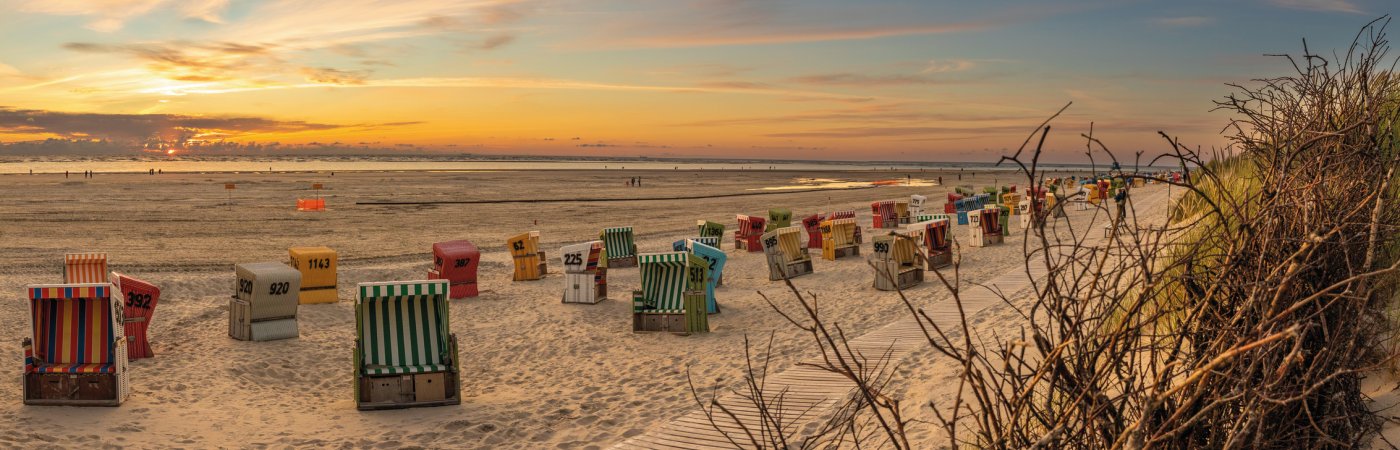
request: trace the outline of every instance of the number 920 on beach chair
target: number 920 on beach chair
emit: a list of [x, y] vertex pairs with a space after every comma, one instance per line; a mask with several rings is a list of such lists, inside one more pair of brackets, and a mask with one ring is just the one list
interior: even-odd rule
[[237, 280], [235, 295], [230, 299], [229, 332], [231, 337], [240, 340], [265, 341], [297, 337], [299, 333], [296, 315], [301, 281], [301, 272], [277, 261], [235, 265]]
[[477, 271], [479, 263], [480, 251], [472, 242], [465, 240], [455, 240], [433, 244], [434, 266], [428, 273], [428, 280], [447, 280], [449, 284], [449, 298], [456, 299], [478, 296]]
[[106, 253], [99, 253], [89, 252], [87, 253], [70, 253], [64, 255], [64, 283], [108, 283], [108, 259]]
[[444, 280], [360, 283], [355, 306], [356, 324], [356, 340], [353, 358], [355, 373], [355, 397], [358, 410], [371, 410], [460, 404], [460, 377], [456, 336], [451, 332], [448, 307], [449, 283]]
[[875, 270], [874, 287], [879, 290], [888, 291], [913, 287], [923, 281], [924, 269], [918, 260], [918, 250], [914, 237], [906, 235], [889, 234], [875, 236], [872, 241], [873, 249], [870, 262]]
[[682, 334], [708, 332], [706, 281], [708, 274], [708, 263], [701, 257], [686, 252], [644, 253], [639, 257], [642, 289], [633, 291], [633, 332], [666, 332]]
[[613, 228], [605, 228], [600, 234], [600, 240], [604, 242], [608, 268], [623, 268], [638, 267], [637, 247], [634, 241], [633, 227], [615, 227]]
[[334, 250], [323, 246], [315, 247], [293, 247], [289, 249], [289, 262], [292, 267], [300, 272], [302, 281], [298, 296], [299, 304], [311, 304], [334, 303], [338, 302], [338, 277], [337, 273], [338, 255]]
[[113, 271], [111, 277], [116, 291], [124, 297], [124, 305], [123, 320], [125, 336], [128, 343], [128, 359], [150, 358], [154, 356], [148, 336], [148, 330], [153, 317], [153, 312], [160, 298], [160, 289], [151, 283]]
[[507, 246], [512, 256], [514, 268], [513, 281], [520, 281], [537, 280], [547, 274], [547, 266], [546, 253], [539, 248], [540, 231], [530, 231], [507, 239]]
[[563, 303], [572, 303], [595, 304], [607, 299], [607, 282], [605, 261], [603, 261], [603, 241], [591, 241], [563, 247], [560, 250], [565, 270], [565, 288], [563, 298]]
[[30, 405], [118, 406], [129, 397], [127, 373], [127, 342], [121, 333], [123, 314], [120, 297], [109, 283], [69, 283], [71, 284], [29, 285], [26, 289], [30, 302], [32, 335], [22, 341], [24, 353], [23, 402]]
[[762, 241], [770, 272], [770, 280], [775, 281], [793, 278], [813, 272], [813, 264], [806, 247], [801, 244], [800, 237], [800, 230], [796, 227], [787, 227], [771, 231], [762, 235]]

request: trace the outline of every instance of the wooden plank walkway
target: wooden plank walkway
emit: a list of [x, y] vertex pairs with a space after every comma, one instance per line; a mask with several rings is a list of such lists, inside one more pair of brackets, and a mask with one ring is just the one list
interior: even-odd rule
[[[742, 444], [748, 440], [744, 428], [756, 433], [762, 428], [757, 408], [745, 401], [732, 401], [725, 404], [745, 426], [741, 428], [733, 419], [716, 410], [715, 424], [698, 408], [670, 422], [611, 447], [622, 450], [643, 449], [732, 449], [736, 447], [725, 434]], [[786, 433], [791, 434], [824, 414], [855, 393], [855, 386], [842, 376], [811, 367], [798, 365], [767, 377], [765, 388], [768, 396], [782, 395], [781, 411]], [[849, 341], [850, 347], [870, 365], [895, 365], [913, 351], [928, 345], [919, 324], [911, 317], [906, 317]], [[964, 288], [962, 300], [966, 313], [970, 316], [1002, 302], [997, 292], [1012, 298], [1030, 288], [1033, 280], [1043, 278], [1048, 270], [1033, 265], [1029, 271], [1023, 266], [1018, 267], [978, 286]], [[960, 316], [953, 301], [944, 301], [923, 309], [941, 328], [952, 329], [959, 325]], [[821, 364], [821, 359], [813, 358], [802, 362]]]

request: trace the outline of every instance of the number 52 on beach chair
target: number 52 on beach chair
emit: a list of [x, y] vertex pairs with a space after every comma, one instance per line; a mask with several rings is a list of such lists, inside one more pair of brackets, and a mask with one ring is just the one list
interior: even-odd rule
[[539, 231], [530, 231], [507, 239], [507, 247], [512, 256], [514, 268], [513, 281], [520, 281], [537, 280], [547, 273], [546, 253], [540, 249], [539, 242], [540, 235]]
[[31, 337], [23, 340], [24, 357], [23, 398], [26, 405], [118, 406], [129, 396], [126, 338], [122, 335], [123, 317], [121, 298], [109, 283], [70, 283], [72, 284], [30, 285], [25, 288], [30, 301]]
[[639, 257], [642, 289], [633, 291], [633, 332], [667, 332], [681, 334], [708, 332], [706, 284], [708, 275], [708, 263], [701, 257], [686, 252], [644, 253]]
[[460, 377], [456, 336], [451, 332], [448, 307], [449, 283], [444, 280], [360, 283], [355, 306], [356, 335], [353, 359], [355, 378], [354, 390], [357, 409], [371, 410], [460, 404]]

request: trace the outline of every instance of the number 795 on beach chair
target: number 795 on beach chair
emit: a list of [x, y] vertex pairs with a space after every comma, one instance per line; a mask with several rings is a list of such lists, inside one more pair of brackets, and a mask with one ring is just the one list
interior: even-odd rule
[[355, 399], [359, 410], [371, 410], [460, 404], [460, 377], [456, 336], [451, 332], [448, 307], [449, 283], [445, 280], [360, 283], [355, 306], [356, 336], [353, 360], [355, 375]]

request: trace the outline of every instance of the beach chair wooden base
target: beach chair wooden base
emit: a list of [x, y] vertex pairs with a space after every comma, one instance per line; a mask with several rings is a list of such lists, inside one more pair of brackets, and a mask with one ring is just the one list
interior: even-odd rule
[[403, 374], [376, 376], [361, 375], [357, 381], [359, 385], [357, 403], [357, 409], [363, 411], [456, 405], [460, 404], [461, 400], [458, 387], [460, 383], [459, 375], [454, 371], [411, 374]]
[[308, 287], [304, 286], [300, 292], [298, 302], [300, 304], [313, 304], [336, 303], [339, 301], [336, 286]]
[[974, 235], [971, 240], [971, 246], [976, 247], [984, 247], [1001, 244], [1004, 242], [1004, 237], [1000, 234], [983, 234], [979, 236]]
[[[590, 304], [596, 304], [607, 299], [607, 283], [597, 284], [594, 273], [565, 273], [566, 288], [563, 297], [563, 303]], [[605, 268], [598, 268], [598, 275], [605, 277]], [[590, 290], [589, 284], [593, 286]], [[589, 295], [591, 289], [592, 295]]]
[[860, 256], [860, 246], [852, 246], [841, 247], [833, 249], [833, 256], [832, 260], [853, 256]]
[[82, 374], [66, 373], [29, 373], [25, 375], [23, 404], [30, 405], [78, 406], [119, 406], [122, 401], [118, 384], [122, 381], [117, 373], [86, 373]]
[[633, 333], [652, 332], [662, 332], [683, 335], [709, 332], [706, 303], [706, 298], [704, 292], [686, 294], [685, 303], [687, 307], [686, 311], [650, 312], [636, 310], [643, 301], [642, 291], [633, 291], [634, 310], [633, 315]]
[[952, 262], [952, 255], [951, 251], [942, 251], [931, 254], [928, 258], [927, 267], [929, 270], [951, 266]]
[[538, 266], [538, 274], [542, 277], [548, 274], [548, 266], [546, 253], [547, 252], [543, 251], [538, 252], [540, 262]]
[[892, 283], [890, 278], [884, 273], [878, 270], [873, 284], [877, 290], [888, 291], [907, 289], [916, 286], [922, 282], [924, 278], [924, 270], [918, 268], [907, 267], [899, 269], [898, 275], [894, 279]]
[[790, 279], [813, 273], [813, 262], [809, 259], [787, 263], [785, 269], [781, 271], [774, 270], [770, 270], [770, 281], [779, 281], [785, 279]]
[[635, 255], [626, 257], [613, 259], [614, 258], [609, 258], [607, 262], [607, 267], [611, 269], [622, 268], [630, 268], [637, 267], [638, 263], [637, 257]]
[[230, 303], [229, 324], [229, 334], [233, 339], [248, 341], [266, 341], [293, 338], [299, 335], [297, 322], [295, 317], [275, 318], [255, 321], [251, 319], [250, 303], [233, 298]]

